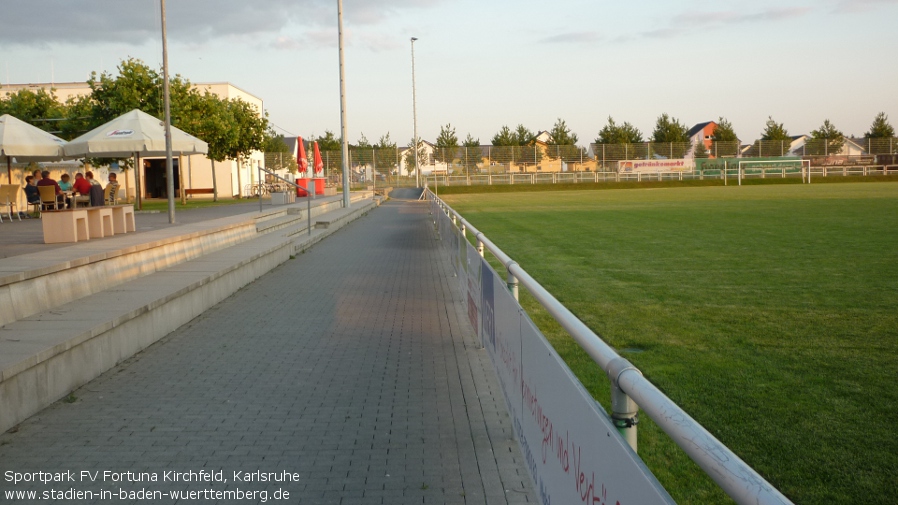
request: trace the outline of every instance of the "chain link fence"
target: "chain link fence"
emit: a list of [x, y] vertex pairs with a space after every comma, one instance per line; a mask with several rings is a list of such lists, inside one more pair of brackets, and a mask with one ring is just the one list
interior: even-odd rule
[[[539, 144], [531, 146], [484, 146], [447, 149], [426, 147], [422, 151], [417, 164], [420, 171], [426, 174], [436, 174], [447, 177], [509, 174], [585, 172], [617, 172], [619, 161], [649, 159], [754, 158], [797, 157], [810, 160], [812, 166], [893, 165], [898, 163], [898, 138], [869, 139], [865, 138], [846, 138], [839, 140], [811, 139], [792, 141], [756, 141], [749, 145], [742, 145], [738, 142], [716, 141], [709, 144], [673, 143], [591, 144], [588, 148]], [[410, 148], [350, 148], [350, 172], [354, 184], [384, 184], [394, 186], [407, 186], [416, 184], [414, 154]], [[342, 151], [321, 151], [325, 176], [330, 184], [342, 184]], [[277, 167], [296, 167], [295, 161], [291, 166], [276, 157], [273, 161]]]

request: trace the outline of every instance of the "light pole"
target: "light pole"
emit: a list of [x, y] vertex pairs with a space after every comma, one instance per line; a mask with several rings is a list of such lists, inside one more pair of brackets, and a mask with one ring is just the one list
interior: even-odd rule
[[338, 25], [339, 47], [340, 98], [341, 108], [342, 163], [343, 197], [343, 208], [350, 208], [350, 194], [349, 159], [347, 129], [345, 87], [344, 53], [343, 42], [343, 29], [342, 0], [338, 0]]
[[[161, 0], [161, 20], [163, 63], [163, 82], [164, 122], [166, 157], [166, 169], [169, 224], [175, 224], [175, 211], [174, 192], [173, 169], [173, 158], [171, 136], [170, 99], [170, 91], [168, 71], [166, 20], [165, 0]], [[139, 166], [134, 169], [140, 170]]]
[[416, 103], [415, 69], [414, 46], [414, 42], [419, 39], [415, 37], [411, 37], [412, 74], [413, 96], [413, 147], [414, 165], [416, 176], [416, 186], [421, 187], [418, 166], [418, 154], [417, 150], [418, 146], [417, 124]]

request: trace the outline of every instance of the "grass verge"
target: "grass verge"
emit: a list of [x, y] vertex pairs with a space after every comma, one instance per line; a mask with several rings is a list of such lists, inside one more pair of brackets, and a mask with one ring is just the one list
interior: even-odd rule
[[[434, 188], [440, 196], [467, 194], [543, 192], [630, 189], [647, 189], [689, 187], [724, 187], [724, 182], [720, 179], [695, 180], [639, 181], [604, 182], [594, 183], [522, 184], [507, 184], [460, 186], [441, 186]], [[898, 174], [887, 176], [843, 176], [813, 177], [811, 186], [818, 184], [875, 182], [898, 182]], [[746, 186], [771, 185], [785, 185], [802, 184], [801, 178], [796, 177], [788, 178], [751, 178], [742, 180], [742, 184]], [[727, 186], [734, 186], [738, 184], [736, 180], [731, 178], [727, 182]]]
[[[633, 362], [657, 386], [796, 503], [893, 503], [898, 485], [897, 389], [894, 384], [898, 357], [898, 232], [898, 183], [884, 184], [775, 184], [644, 190], [478, 194], [447, 196], [445, 200], [507, 252], [590, 327]], [[640, 455], [679, 503], [726, 503], [727, 497], [645, 416], [640, 425]], [[591, 393], [608, 409], [608, 385], [601, 371], [530, 297], [523, 293], [521, 303]]]

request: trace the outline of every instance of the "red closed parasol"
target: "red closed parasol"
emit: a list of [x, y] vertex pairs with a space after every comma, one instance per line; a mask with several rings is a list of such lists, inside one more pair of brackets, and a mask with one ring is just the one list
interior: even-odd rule
[[314, 151], [313, 155], [314, 169], [314, 173], [316, 177], [321, 177], [323, 174], [323, 169], [324, 165], [322, 160], [317, 141], [313, 143], [313, 147]]
[[308, 169], [308, 162], [304, 146], [304, 142], [302, 137], [297, 137], [296, 157], [298, 165], [298, 173], [304, 176]]

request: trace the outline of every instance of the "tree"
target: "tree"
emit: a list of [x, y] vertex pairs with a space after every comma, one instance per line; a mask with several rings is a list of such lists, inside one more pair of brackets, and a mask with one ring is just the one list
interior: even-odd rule
[[436, 140], [437, 151], [435, 153], [435, 160], [446, 164], [448, 169], [456, 157], [459, 145], [455, 129], [448, 122], [445, 126], [441, 126], [440, 133]]
[[871, 125], [870, 130], [865, 135], [866, 138], [891, 138], [895, 137], [895, 131], [888, 121], [888, 116], [883, 112], [879, 112]]
[[325, 172], [340, 169], [342, 156], [342, 139], [336, 138], [333, 132], [326, 130], [324, 137], [317, 137], [314, 141], [318, 142], [318, 146], [321, 153], [325, 168]]
[[550, 137], [548, 144], [547, 156], [554, 158], [559, 158], [566, 162], [581, 161], [581, 151], [576, 145], [579, 137], [569, 129], [563, 119], [559, 118], [558, 119], [549, 133]]
[[163, 108], [162, 75], [137, 59], [130, 58], [123, 60], [117, 67], [119, 73], [115, 76], [106, 72], [98, 75], [93, 71], [87, 83], [91, 89], [91, 95], [94, 101], [93, 118], [98, 126], [134, 109], [138, 109], [158, 118], [162, 118]]
[[282, 170], [286, 170], [293, 174], [297, 173], [298, 165], [293, 153], [289, 149], [284, 139], [283, 135], [276, 134], [270, 127], [266, 132], [263, 151], [265, 156], [265, 164], [266, 168], [273, 171]]
[[67, 140], [71, 140], [93, 129], [94, 125], [94, 121], [92, 115], [94, 105], [92, 97], [88, 95], [70, 96], [63, 105], [65, 120], [60, 122], [60, 131], [59, 136]]
[[550, 137], [548, 144], [551, 145], [576, 145], [579, 137], [568, 128], [564, 120], [559, 117], [549, 133]]
[[662, 146], [652, 145], [653, 149], [661, 155], [666, 157], [675, 158], [683, 158], [690, 147], [689, 141], [688, 128], [675, 118], [671, 118], [667, 113], [664, 113], [658, 117], [652, 137], [652, 141], [655, 143], [669, 144]]
[[705, 145], [704, 139], [701, 139], [696, 141], [694, 146], [693, 155], [696, 158], [709, 158], [709, 152]]
[[507, 125], [503, 125], [497, 133], [492, 137], [491, 142], [492, 145], [497, 147], [508, 146], [513, 146], [520, 145], [515, 134], [509, 129]]
[[336, 138], [334, 133], [329, 130], [325, 130], [325, 136], [321, 137], [320, 136], [315, 139], [318, 143], [320, 151], [341, 151], [342, 147], [342, 139]]
[[234, 152], [232, 145], [236, 143], [238, 131], [232, 127], [235, 121], [231, 110], [227, 105], [226, 101], [207, 90], [204, 94], [192, 93], [188, 103], [193, 112], [190, 116], [190, 120], [182, 123], [181, 127], [184, 131], [204, 140], [208, 145], [208, 157], [212, 163], [213, 201], [218, 201], [218, 193], [215, 163], [230, 159], [230, 153]]
[[396, 143], [391, 140], [389, 131], [385, 135], [381, 136], [377, 144], [375, 144], [374, 158], [375, 166], [377, 171], [386, 175], [390, 175], [398, 166], [398, 152]]
[[525, 146], [530, 145], [536, 140], [536, 134], [535, 134], [521, 124], [519, 124], [516, 129], [514, 133], [515, 138], [517, 143], [515, 145], [521, 146]]
[[238, 98], [224, 101], [233, 119], [231, 127], [235, 130], [236, 136], [235, 140], [230, 146], [227, 158], [236, 160], [238, 164], [237, 178], [238, 184], [238, 199], [241, 195], [242, 182], [241, 169], [243, 162], [248, 161], [251, 153], [264, 149], [265, 133], [268, 128], [267, 114], [258, 111], [256, 107]]
[[782, 123], [777, 123], [769, 116], [764, 130], [762, 134], [761, 140], [772, 141], [791, 141], [791, 138]]
[[8, 93], [5, 99], [0, 100], [0, 115], [9, 114], [42, 130], [57, 134], [60, 127], [60, 121], [48, 121], [55, 119], [60, 119], [64, 117], [64, 108], [58, 101], [53, 90], [49, 92], [39, 87], [35, 92], [29, 89], [22, 89], [14, 93]]
[[639, 130], [628, 122], [618, 125], [610, 115], [607, 124], [600, 130], [599, 135], [595, 140], [597, 147], [597, 156], [604, 160], [640, 159], [648, 156], [647, 147], [643, 142], [642, 134]]
[[712, 135], [712, 139], [714, 143], [713, 150], [714, 157], [732, 157], [737, 155], [739, 151], [740, 142], [731, 123], [725, 117], [719, 117], [716, 127]]
[[372, 164], [374, 159], [373, 147], [365, 135], [362, 133], [356, 146], [350, 145], [351, 152], [350, 157], [351, 161], [354, 158], [355, 163], [360, 166], [366, 166]]
[[[117, 65], [118, 75], [105, 72], [99, 75], [94, 71], [86, 82], [91, 89], [89, 102], [77, 104], [84, 111], [90, 103], [90, 118], [72, 126], [85, 131], [101, 125], [135, 109], [139, 110], [159, 119], [163, 118], [163, 74], [151, 68], [138, 59], [128, 58]], [[188, 124], [196, 120], [190, 115], [194, 113], [195, 98], [190, 95], [198, 93], [191, 89], [190, 82], [178, 75], [169, 79], [171, 112], [171, 125], [184, 130], [181, 124]], [[107, 164], [113, 159], [98, 159], [89, 161], [94, 164]], [[118, 159], [119, 164], [124, 167], [130, 167], [130, 159]]]
[[642, 135], [640, 131], [628, 122], [624, 122], [623, 125], [618, 126], [615, 122], [613, 118], [609, 116], [607, 125], [600, 130], [599, 136], [595, 141], [596, 144], [634, 144], [643, 142]]
[[782, 123], [777, 123], [769, 116], [760, 140], [756, 140], [746, 155], [751, 157], [766, 156], [785, 156], [789, 154], [792, 140]]
[[[417, 142], [417, 148], [415, 148], [415, 138], [409, 140], [408, 147], [405, 156], [405, 161], [407, 169], [407, 175], [411, 176], [414, 172], [412, 171], [417, 170], [420, 174], [421, 168], [427, 164], [427, 156], [424, 141], [419, 138]], [[417, 153], [417, 162], [415, 158], [415, 153]]]
[[836, 128], [827, 118], [821, 127], [811, 132], [812, 140], [806, 143], [806, 153], [813, 155], [817, 155], [840, 154], [845, 141], [843, 133]]
[[507, 126], [503, 126], [492, 139], [492, 145], [498, 149], [492, 149], [492, 158], [502, 163], [538, 163], [542, 157], [542, 152], [534, 147], [536, 139], [536, 135], [520, 123], [515, 130], [511, 131]]
[[463, 163], [466, 170], [470, 173], [470, 169], [476, 169], [478, 164], [482, 162], [482, 150], [480, 146], [480, 140], [472, 137], [469, 132], [462, 145], [464, 149]]

